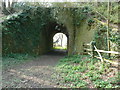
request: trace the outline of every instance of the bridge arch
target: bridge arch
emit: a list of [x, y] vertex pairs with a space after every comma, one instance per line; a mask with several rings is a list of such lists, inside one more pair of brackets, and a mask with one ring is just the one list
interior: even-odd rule
[[56, 22], [51, 22], [47, 25], [49, 26], [45, 26], [47, 27], [47, 32], [49, 33], [49, 37], [50, 41], [49, 39], [50, 45], [49, 44], [50, 48], [49, 50], [52, 51], [53, 47], [53, 38], [55, 35], [55, 34], [59, 33], [63, 33], [67, 38], [67, 51], [68, 53], [69, 43], [69, 34], [67, 29], [65, 25], [64, 24], [60, 24]]
[[[10, 16], [12, 17], [8, 19], [3, 22], [3, 33], [2, 31], [3, 37], [3, 54], [6, 53], [29, 53], [42, 54], [52, 50], [53, 46], [53, 36], [57, 33], [63, 33], [67, 36], [68, 40], [68, 55], [75, 54], [73, 53], [81, 54], [83, 51], [83, 43], [89, 43], [92, 39], [93, 41], [94, 33], [94, 29], [91, 29], [88, 24], [88, 18], [80, 19], [79, 20], [75, 19], [75, 18], [71, 12], [72, 11], [73, 13], [74, 9], [72, 8], [65, 8], [61, 9], [60, 12], [56, 12], [58, 13], [56, 17], [52, 16], [50, 18], [50, 13], [53, 11], [54, 14], [54, 10], [49, 8], [43, 8], [39, 7], [39, 8], [32, 9], [24, 11], [23, 12], [16, 15]], [[74, 22], [77, 22], [77, 26], [76, 26]], [[64, 9], [66, 10], [64, 11], [63, 9]], [[80, 10], [79, 8], [78, 10]], [[80, 16], [79, 18], [81, 18]], [[52, 17], [52, 21], [51, 19]], [[79, 21], [79, 25], [78, 23]], [[74, 14], [75, 16], [75, 13]]]
[[59, 49], [66, 51], [67, 51], [68, 41], [67, 43], [68, 38], [67, 40], [68, 37], [63, 33], [56, 33], [53, 37], [53, 49], [56, 49], [61, 50]]

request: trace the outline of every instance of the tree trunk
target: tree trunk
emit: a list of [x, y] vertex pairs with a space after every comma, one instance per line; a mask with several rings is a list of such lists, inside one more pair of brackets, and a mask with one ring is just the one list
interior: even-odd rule
[[97, 9], [98, 5], [98, 0], [95, 0], [94, 4], [96, 7]]
[[8, 0], [8, 8], [9, 10], [11, 5], [10, 4], [10, 0]]
[[[109, 35], [110, 37], [109, 30], [109, 24], [110, 20], [109, 22], [110, 16], [110, 2], [108, 0], [108, 11], [107, 24], [107, 39], [108, 51], [110, 51], [110, 44]], [[108, 55], [110, 58], [110, 53]]]
[[6, 5], [5, 0], [3, 0], [2, 3], [2, 10], [3, 12], [6, 11]]

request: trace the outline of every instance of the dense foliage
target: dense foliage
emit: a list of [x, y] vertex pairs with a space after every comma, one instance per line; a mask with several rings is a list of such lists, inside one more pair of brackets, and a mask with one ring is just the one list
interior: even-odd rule
[[2, 60], [2, 68], [3, 70], [8, 69], [12, 67], [16, 67], [14, 66], [19, 65], [21, 64], [29, 61], [35, 58], [35, 56], [33, 56], [26, 54], [11, 54], [7, 55], [7, 56], [2, 58], [3, 62]]
[[59, 82], [62, 87], [77, 88], [117, 88], [120, 86], [118, 85], [119, 81], [118, 72], [114, 72], [116, 71], [112, 69], [114, 68], [111, 68], [110, 64], [106, 63], [103, 64], [103, 63], [96, 59], [89, 58], [88, 56], [78, 55], [73, 55], [75, 56], [66, 57], [60, 60], [60, 61], [56, 67], [56, 71], [57, 69], [58, 73], [52, 76], [55, 77], [59, 77], [57, 81], [58, 82]]
[[[95, 8], [94, 4], [88, 3], [75, 3], [76, 7], [68, 7], [73, 5], [70, 3], [66, 4], [68, 3], [61, 4], [59, 4], [64, 6], [60, 6], [56, 3], [52, 4], [47, 3], [47, 7], [46, 4], [34, 3], [35, 4], [25, 3], [18, 3], [17, 8], [20, 4], [19, 8], [21, 12], [12, 15], [7, 17], [2, 24], [2, 26], [0, 23], [0, 30], [2, 27], [2, 35], [1, 35], [3, 40], [2, 47], [3, 55], [7, 55], [8, 57], [3, 58], [3, 68], [14, 65], [18, 62], [18, 64], [27, 60], [28, 58], [28, 54], [34, 53], [35, 54], [40, 54], [41, 51], [45, 51], [45, 49], [49, 50], [49, 42], [51, 38], [50, 36], [53, 34], [50, 30], [57, 30], [60, 25], [64, 26], [62, 22], [59, 21], [58, 15], [62, 13], [69, 15], [72, 18], [73, 22], [73, 26], [78, 27], [83, 23], [83, 20], [87, 19], [87, 23], [89, 28], [92, 29], [92, 24], [96, 32], [95, 33], [94, 41], [95, 40], [96, 41], [96, 45], [98, 49], [108, 50], [107, 45], [107, 25], [104, 25], [99, 23], [95, 21], [95, 17], [96, 18], [101, 21], [106, 23], [106, 20], [99, 14], [95, 12], [98, 11], [105, 17], [107, 17], [107, 3], [98, 3], [97, 8]], [[74, 56], [67, 57], [63, 59], [62, 59], [56, 67], [57, 72], [58, 70], [59, 79], [58, 83], [62, 86], [64, 87], [81, 88], [118, 88], [119, 81], [118, 80], [118, 72], [109, 66], [111, 65], [107, 63], [104, 63], [104, 64], [99, 61], [95, 59], [90, 58], [87, 56], [82, 55], [80, 56], [76, 55]], [[114, 28], [110, 26], [109, 28], [110, 34], [109, 41], [110, 39], [111, 46], [111, 50], [115, 47], [114, 51], [116, 51], [119, 49], [116, 47], [120, 46], [120, 36], [118, 30], [118, 28]], [[110, 23], [117, 25], [120, 22], [118, 19], [118, 12], [117, 12], [119, 7], [117, 3], [111, 3], [110, 18]], [[12, 53], [28, 53], [26, 54], [14, 54]], [[62, 14], [63, 20], [60, 21], [64, 21], [64, 17]]]
[[14, 50], [18, 50], [18, 52], [20, 48], [21, 52], [27, 51], [25, 52], [27, 53], [31, 52], [32, 53], [35, 48], [38, 47], [41, 42], [41, 37], [40, 37], [42, 33], [42, 29], [43, 31], [48, 22], [50, 22], [51, 18], [50, 13], [50, 9], [44, 8], [38, 8], [32, 9], [34, 8], [30, 8], [26, 10], [25, 10], [21, 13], [20, 14], [16, 14], [12, 16], [8, 19], [3, 22], [3, 41], [8, 43], [3, 43], [3, 54], [11, 51], [11, 53], [14, 47]]
[[107, 36], [106, 38], [107, 34], [106, 36], [107, 32], [106, 34], [107, 30], [107, 27], [100, 24], [99, 23], [96, 29], [95, 35], [95, 39], [94, 39], [96, 42], [96, 46], [102, 50], [107, 50]]
[[[46, 31], [46, 29], [51, 22], [54, 23], [54, 22], [59, 24], [62, 25], [61, 21], [60, 23], [57, 16], [57, 15], [61, 13], [58, 12], [60, 12], [64, 13], [69, 12], [69, 14], [73, 20], [73, 25], [77, 26], [81, 26], [80, 25], [82, 21], [82, 20], [87, 19], [87, 15], [91, 10], [90, 11], [89, 7], [75, 8], [54, 7], [50, 8], [40, 7], [36, 7], [26, 6], [26, 8], [21, 12], [17, 14], [13, 14], [12, 16], [8, 16], [8, 18], [2, 23], [3, 27], [3, 54], [10, 53], [17, 53], [15, 52], [24, 53], [39, 53], [38, 49], [41, 49], [38, 47], [44, 47], [39, 45], [45, 45], [41, 43], [47, 42], [41, 37], [45, 35], [42, 34], [46, 34], [47, 38], [51, 37], [49, 35], [51, 31], [47, 29]], [[48, 29], [55, 29], [55, 27], [51, 27]]]
[[[120, 23], [120, 20], [118, 18], [119, 9], [120, 7], [117, 2], [111, 2], [110, 5], [110, 22], [115, 23]], [[107, 3], [101, 2], [103, 3], [99, 3], [97, 8], [95, 9], [98, 11], [104, 16], [107, 18], [108, 16], [108, 3], [106, 2]], [[99, 18], [100, 18], [100, 17], [99, 16]]]
[[[95, 12], [98, 11], [104, 16], [107, 17], [107, 3], [98, 3], [97, 7], [96, 9], [94, 3], [52, 3], [29, 3], [18, 3], [16, 4], [15, 5], [16, 9], [20, 10], [21, 12], [13, 15], [8, 17], [3, 23], [3, 41], [8, 43], [3, 43], [3, 53], [16, 52], [27, 52], [25, 53], [31, 52], [31, 53], [35, 51], [35, 53], [40, 44], [43, 40], [42, 39], [43, 32], [49, 23], [50, 22], [55, 22], [62, 25], [64, 23], [59, 22], [57, 15], [63, 12], [69, 14], [66, 12], [69, 12], [70, 17], [74, 18], [73, 19], [73, 25], [77, 27], [79, 27], [83, 20], [89, 18], [87, 22], [88, 22], [88, 26], [90, 26], [91, 27], [93, 23], [95, 23], [94, 19], [92, 18], [97, 18], [102, 21], [106, 20], [102, 17], [102, 16]], [[95, 41], [99, 43], [97, 43], [98, 48], [102, 49], [107, 50], [107, 45], [106, 38], [107, 40], [106, 33], [106, 26], [98, 25], [97, 24], [96, 30], [99, 32], [96, 32], [95, 39]], [[117, 12], [119, 7], [117, 3], [111, 3], [110, 18], [110, 24], [111, 22], [113, 23], [119, 23], [119, 21], [117, 22], [118, 18], [118, 12]], [[109, 39], [118, 46], [119, 46], [119, 33], [117, 32], [113, 32], [111, 31]], [[48, 32], [49, 31], [46, 31], [46, 35]], [[98, 41], [102, 40], [102, 42], [100, 42]], [[104, 42], [104, 46], [102, 45]], [[47, 6], [44, 5], [48, 4], [47, 5]]]

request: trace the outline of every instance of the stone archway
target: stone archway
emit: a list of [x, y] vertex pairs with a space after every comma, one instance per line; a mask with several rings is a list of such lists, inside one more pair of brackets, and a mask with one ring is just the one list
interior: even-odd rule
[[64, 54], [68, 54], [68, 37], [63, 33], [56, 33], [53, 37], [53, 49], [54, 51], [58, 51], [62, 53], [63, 51]]
[[47, 28], [46, 29], [49, 34], [49, 37], [50, 41], [49, 39], [50, 45], [49, 44], [50, 48], [50, 51], [52, 51], [53, 47], [53, 39], [54, 35], [58, 33], [62, 33], [65, 34], [66, 38], [67, 36], [67, 51], [68, 53], [69, 43], [69, 36], [68, 31], [65, 25], [61, 24], [59, 24], [56, 22], [50, 22], [49, 22], [47, 27], [46, 25]]
[[[50, 14], [49, 11], [51, 11], [47, 8], [38, 8], [36, 9], [31, 9], [30, 11], [26, 11], [21, 13], [16, 16], [14, 16], [4, 22], [3, 38], [4, 42], [3, 45], [4, 53], [10, 53], [8, 52], [17, 53], [32, 53], [37, 54], [39, 55], [47, 52], [51, 50], [53, 46], [53, 38], [54, 34], [59, 33], [65, 33], [68, 38], [68, 55], [77, 54], [82, 54], [83, 50], [83, 43], [88, 43], [92, 40], [93, 40], [95, 30], [88, 26], [87, 18], [86, 18], [81, 21], [75, 19], [71, 14], [73, 14], [69, 11], [73, 8], [70, 8], [68, 11], [66, 7], [65, 9], [67, 10], [60, 10], [56, 16], [57, 17], [51, 16], [52, 20], [50, 19], [49, 15]], [[44, 21], [43, 17], [42, 19], [40, 15], [42, 10], [44, 10], [49, 13], [47, 14], [44, 13], [46, 12], [43, 12], [43, 16], [45, 19]], [[76, 21], [80, 22], [79, 26], [75, 26], [74, 23], [74, 21]], [[14, 34], [15, 35], [8, 34], [5, 33], [9, 31], [11, 31], [12, 34]], [[53, 10], [51, 10], [52, 13], [56, 12]], [[21, 19], [25, 18], [25, 21]], [[6, 28], [8, 29], [6, 32]], [[13, 26], [17, 25], [16, 26], [16, 27]], [[46, 18], [48, 18], [49, 16], [49, 19]], [[18, 41], [19, 38], [19, 43]], [[46, 15], [48, 16], [45, 16]], [[13, 33], [14, 32], [16, 33]], [[15, 36], [17, 37], [14, 37]]]

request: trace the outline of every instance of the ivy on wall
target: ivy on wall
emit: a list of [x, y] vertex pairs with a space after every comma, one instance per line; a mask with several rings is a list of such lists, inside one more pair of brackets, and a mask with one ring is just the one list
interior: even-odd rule
[[[67, 13], [65, 12], [69, 12], [70, 15], [73, 20], [74, 20], [73, 23], [74, 26], [79, 27], [82, 22], [82, 20], [86, 19], [89, 13], [93, 12], [92, 11], [89, 7], [85, 6], [85, 7], [78, 8], [60, 7], [45, 8], [43, 7], [32, 7], [27, 6], [23, 11], [22, 13], [16, 14], [11, 17], [10, 18], [5, 20], [2, 25], [3, 25], [3, 55], [4, 53], [15, 52], [24, 52], [28, 53], [31, 52], [31, 53], [36, 50], [37, 50], [38, 47], [42, 47], [39, 45], [43, 45], [40, 43], [44, 42], [42, 36], [43, 38], [43, 34], [49, 22], [57, 22], [59, 24], [63, 24], [58, 22], [59, 21], [57, 17], [57, 16], [61, 11]], [[55, 27], [54, 29], [56, 30]], [[55, 12], [57, 13], [54, 13]]]
[[[39, 46], [44, 44], [41, 44], [47, 42], [47, 41], [44, 42], [43, 36], [46, 36], [42, 34], [46, 34], [47, 38], [50, 38], [47, 35], [48, 30], [46, 30], [46, 28], [50, 21], [51, 22], [55, 22], [62, 25], [62, 23], [60, 23], [57, 17], [57, 16], [59, 13], [60, 12], [69, 12], [70, 15], [73, 20], [73, 24], [75, 27], [79, 27], [83, 20], [88, 19], [87, 24], [88, 22], [88, 26], [91, 26], [95, 22], [93, 19], [94, 16], [92, 16], [93, 12], [91, 8], [88, 6], [86, 6], [77, 8], [63, 7], [54, 7], [50, 8], [38, 7], [28, 7], [23, 10], [23, 12], [19, 13], [14, 15], [8, 19], [7, 19], [2, 23], [3, 29], [2, 27], [3, 41], [3, 54], [6, 53], [21, 52], [30, 53], [28, 52], [32, 53], [36, 52], [37, 49], [39, 53], [39, 48], [44, 46]], [[98, 42], [97, 45], [101, 49], [105, 50], [107, 49], [106, 40], [106, 27], [101, 25], [98, 25], [97, 31], [95, 34], [95, 41], [97, 41]], [[116, 40], [119, 40], [117, 36], [111, 35], [111, 36], [110, 40], [113, 42], [119, 42]], [[53, 29], [56, 30], [57, 30], [55, 26]], [[99, 42], [100, 40], [102, 42]], [[104, 42], [104, 46], [103, 44]]]
[[[76, 8], [72, 7], [74, 8], [68, 7], [55, 7], [53, 8], [53, 12], [54, 14], [53, 15], [56, 20], [58, 20], [58, 17], [57, 17], [59, 13], [63, 13], [66, 14], [72, 18], [73, 18], [73, 25], [75, 25], [77, 27], [81, 26], [80, 25], [83, 21], [83, 20], [87, 19], [90, 14], [93, 13], [92, 9], [88, 6], [83, 6], [85, 7], [80, 7]], [[64, 17], [64, 16], [63, 15], [63, 17]], [[59, 23], [59, 22], [58, 21], [58, 23]]]
[[2, 28], [3, 40], [3, 54], [9, 52], [24, 52], [28, 53], [30, 52], [32, 53], [37, 46], [38, 48], [41, 42], [42, 44], [41, 40], [42, 41], [41, 35], [44, 29], [48, 22], [52, 19], [50, 15], [51, 15], [50, 13], [50, 9], [46, 8], [37, 8], [33, 9], [29, 8], [30, 9], [25, 10], [21, 13], [17, 15], [12, 16], [11, 18], [6, 20], [2, 23], [3, 29]]

